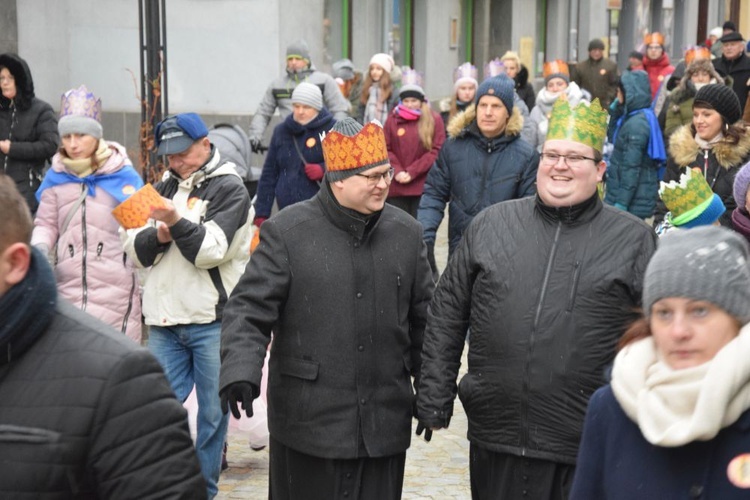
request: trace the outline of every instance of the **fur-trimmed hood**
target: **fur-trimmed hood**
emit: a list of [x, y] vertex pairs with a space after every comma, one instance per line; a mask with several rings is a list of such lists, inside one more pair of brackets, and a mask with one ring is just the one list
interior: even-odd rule
[[[685, 166], [695, 161], [695, 160], [701, 152], [699, 145], [695, 140], [693, 132], [690, 124], [686, 124], [675, 131], [672, 135], [669, 142], [669, 153], [679, 166]], [[741, 164], [745, 158], [750, 155], [750, 131], [741, 137], [739, 143], [735, 145], [723, 142], [716, 143], [712, 149], [717, 161], [723, 168], [728, 169]]]
[[713, 83], [724, 84], [726, 83], [723, 77], [715, 70], [713, 65], [710, 60], [699, 60], [694, 62], [690, 65], [681, 79], [679, 85], [674, 89], [670, 95], [670, 99], [673, 104], [679, 104], [689, 99], [694, 97], [697, 91], [690, 78], [698, 71], [705, 71], [709, 73]]
[[[31, 107], [31, 103], [35, 96], [33, 80], [28, 65], [25, 60], [15, 54], [10, 53], [0, 54], [0, 67], [6, 67], [14, 77], [16, 85], [16, 91], [15, 104], [19, 110], [25, 111]], [[10, 100], [0, 94], [0, 105], [3, 109], [7, 109], [10, 105]]]
[[[450, 120], [447, 127], [447, 132], [449, 137], [454, 138], [462, 137], [470, 131], [469, 127], [472, 123], [476, 123], [476, 114], [475, 103], [468, 107], [463, 112], [459, 113]], [[523, 128], [524, 118], [517, 106], [513, 106], [513, 111], [508, 122], [503, 135], [510, 136], [519, 136]]]

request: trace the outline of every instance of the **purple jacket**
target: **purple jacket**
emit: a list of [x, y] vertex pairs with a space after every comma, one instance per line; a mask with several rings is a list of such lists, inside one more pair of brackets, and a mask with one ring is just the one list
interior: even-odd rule
[[[32, 237], [32, 244], [49, 250], [55, 264], [55, 274], [60, 295], [78, 307], [115, 328], [137, 342], [141, 340], [141, 310], [139, 284], [132, 261], [125, 255], [119, 236], [119, 225], [110, 212], [119, 202], [100, 187], [96, 187], [94, 196], [88, 195], [76, 210], [65, 231], [61, 234], [63, 224], [70, 210], [74, 208], [85, 184], [70, 182], [45, 189], [42, 193]], [[133, 168], [124, 147], [114, 142], [108, 142], [113, 154], [93, 175], [111, 174], [125, 168]], [[53, 157], [51, 169], [57, 172], [67, 172], [59, 152]], [[135, 191], [141, 186], [123, 186], [123, 190]]]

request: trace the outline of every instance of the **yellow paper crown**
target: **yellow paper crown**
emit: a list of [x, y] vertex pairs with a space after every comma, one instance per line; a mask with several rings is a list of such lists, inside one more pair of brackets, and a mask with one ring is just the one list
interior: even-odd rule
[[[355, 127], [350, 130], [342, 129], [345, 133], [341, 133], [336, 127], [325, 135], [321, 142], [327, 171], [332, 180], [339, 179], [344, 172], [351, 174], [366, 170], [373, 167], [386, 164], [389, 160], [385, 137], [382, 127], [371, 121], [355, 133]], [[346, 127], [346, 123], [354, 120], [346, 119], [336, 124]]]
[[673, 218], [678, 218], [684, 214], [697, 207], [710, 201], [714, 193], [702, 174], [699, 169], [687, 169], [680, 177], [678, 183], [673, 180], [668, 183], [660, 182], [659, 195], [665, 205], [671, 213]]
[[571, 108], [569, 102], [565, 99], [557, 99], [553, 107], [548, 126], [547, 140], [561, 139], [576, 142], [590, 146], [597, 151], [601, 152], [606, 134], [608, 114], [601, 106], [597, 97], [589, 106], [584, 102], [580, 102], [575, 108]]

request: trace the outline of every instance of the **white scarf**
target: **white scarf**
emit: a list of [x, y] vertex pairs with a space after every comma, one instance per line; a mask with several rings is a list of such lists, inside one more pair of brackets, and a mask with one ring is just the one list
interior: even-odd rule
[[692, 368], [674, 370], [658, 359], [653, 337], [642, 339], [627, 346], [616, 356], [613, 369], [611, 387], [616, 398], [623, 410], [639, 427], [646, 440], [653, 445], [668, 447], [678, 447], [697, 440], [706, 441], [715, 437], [720, 430], [733, 424], [750, 406], [750, 323], [741, 329], [739, 335], [722, 348], [711, 361]]
[[704, 150], [710, 149], [716, 144], [724, 139], [724, 136], [722, 132], [719, 132], [719, 134], [709, 141], [704, 140], [700, 138], [697, 134], [693, 137], [699, 147]]

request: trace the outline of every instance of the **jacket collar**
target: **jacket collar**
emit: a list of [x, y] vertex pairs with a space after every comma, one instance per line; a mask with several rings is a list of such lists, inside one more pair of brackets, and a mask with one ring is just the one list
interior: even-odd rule
[[540, 197], [536, 195], [536, 208], [543, 218], [550, 222], [556, 223], [560, 222], [565, 225], [574, 226], [583, 224], [590, 221], [602, 210], [603, 206], [597, 190], [592, 197], [579, 204], [567, 207], [554, 207], [544, 204]]
[[376, 227], [383, 210], [370, 215], [365, 215], [348, 208], [341, 206], [332, 193], [329, 182], [322, 182], [321, 188], [316, 196], [316, 198], [326, 216], [334, 226], [344, 231], [360, 241], [366, 237]]

